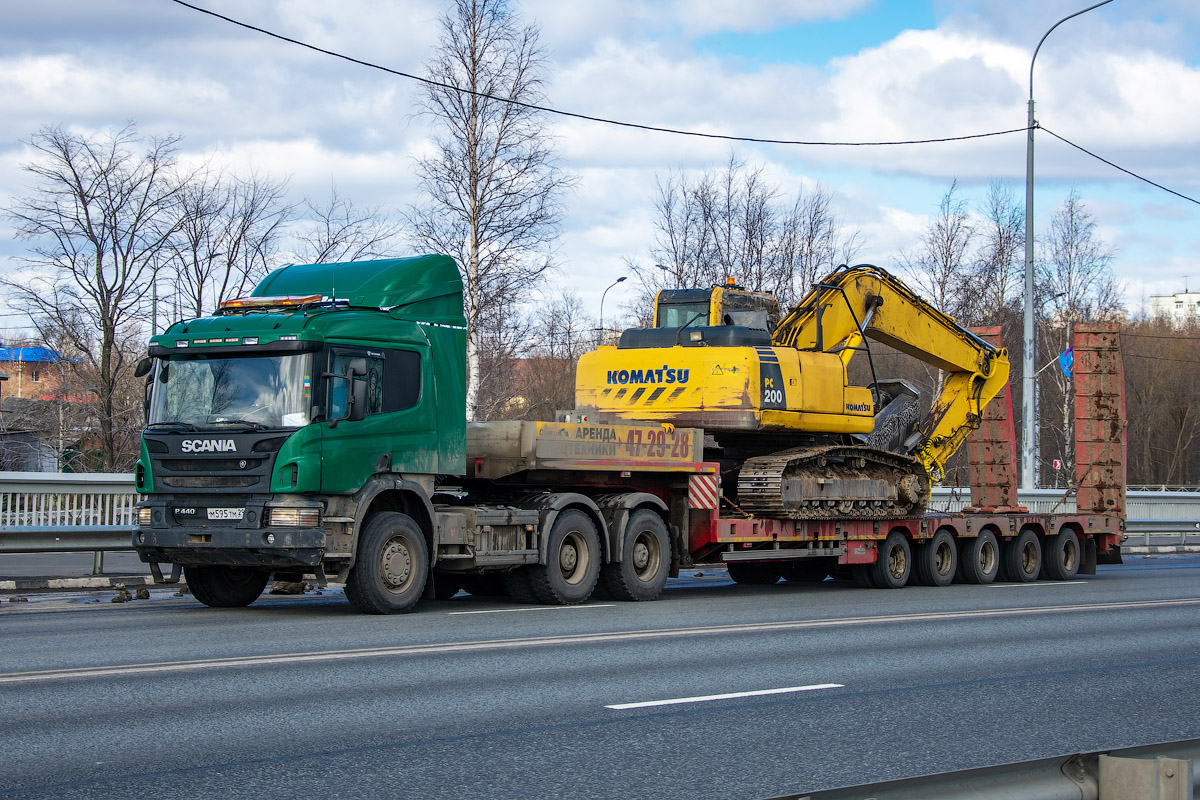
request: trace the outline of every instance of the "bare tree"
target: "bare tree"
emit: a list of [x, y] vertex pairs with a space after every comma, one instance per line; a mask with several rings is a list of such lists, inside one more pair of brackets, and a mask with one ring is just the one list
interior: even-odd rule
[[781, 204], [782, 189], [767, 179], [763, 167], [748, 167], [732, 154], [722, 169], [691, 177], [681, 170], [657, 179], [656, 238], [651, 257], [666, 270], [654, 270], [630, 264], [644, 286], [642, 301], [647, 302], [659, 288], [704, 287], [731, 277], [749, 289], [773, 292], [783, 305], [790, 305], [820, 274], [854, 255], [861, 245], [858, 231], [845, 231], [832, 209], [832, 192], [820, 185], [809, 191], [800, 190], [790, 205]]
[[930, 221], [915, 251], [903, 251], [897, 259], [924, 297], [937, 308], [955, 317], [969, 319], [975, 307], [977, 296], [971, 289], [969, 260], [975, 235], [966, 201], [957, 197], [957, 181], [953, 181], [940, 203], [937, 215]]
[[515, 416], [526, 419], [553, 420], [557, 411], [574, 408], [575, 375], [578, 358], [592, 347], [595, 320], [585, 314], [582, 303], [576, 295], [568, 291], [561, 291], [537, 306], [533, 320], [531, 342], [514, 373], [514, 397], [520, 397], [520, 410]]
[[852, 263], [863, 245], [860, 230], [844, 228], [839, 217], [832, 210], [833, 192], [819, 183], [809, 190], [800, 189], [791, 207], [783, 216], [778, 237], [779, 281], [774, 291], [782, 306], [790, 306], [806, 293], [814, 283], [838, 265]]
[[571, 182], [556, 166], [542, 114], [532, 107], [542, 101], [544, 61], [536, 26], [520, 26], [505, 0], [454, 0], [450, 11], [440, 19], [442, 31], [438, 49], [425, 71], [431, 80], [424, 106], [443, 126], [434, 155], [417, 161], [417, 173], [430, 201], [410, 210], [408, 217], [419, 245], [455, 256], [464, 280], [468, 376], [467, 415], [477, 417], [481, 362], [485, 356], [486, 330], [496, 330], [497, 314], [521, 301], [553, 265], [549, 249], [559, 232], [560, 198]]
[[176, 276], [175, 290], [181, 310], [190, 315], [201, 316], [207, 308], [214, 309], [221, 301], [242, 295], [266, 273], [268, 261], [274, 253], [291, 213], [285, 201], [287, 181], [277, 181], [252, 173], [247, 178], [231, 177], [211, 167], [204, 167], [181, 186], [178, 199], [179, 230], [166, 243], [166, 265]]
[[309, 263], [330, 263], [384, 257], [391, 255], [400, 238], [402, 228], [380, 206], [356, 207], [352, 200], [343, 197], [334, 186], [326, 204], [319, 205], [309, 197], [305, 199], [306, 218], [303, 223], [308, 229], [298, 237], [301, 243], [297, 256], [299, 260]]
[[974, 323], [984, 325], [996, 324], [1007, 306], [1017, 298], [1023, 270], [1024, 210], [1017, 202], [1010, 188], [995, 179], [989, 185], [988, 193], [980, 210], [982, 218], [978, 232], [978, 248], [975, 258], [976, 286], [982, 301]]
[[165, 243], [178, 229], [178, 217], [174, 212], [181, 184], [172, 171], [178, 136], [144, 138], [131, 123], [120, 131], [96, 135], [73, 134], [60, 128], [43, 128], [29, 141], [38, 158], [22, 167], [36, 179], [36, 193], [16, 200], [7, 210], [21, 238], [33, 242], [32, 254], [23, 259], [23, 270], [1, 282], [28, 313], [44, 338], [51, 338], [51, 329], [62, 333], [94, 383], [102, 468], [110, 472], [119, 465], [122, 418], [118, 405], [124, 384], [130, 380], [130, 355], [120, 344], [130, 335], [143, 314], [153, 266], [160, 257]]

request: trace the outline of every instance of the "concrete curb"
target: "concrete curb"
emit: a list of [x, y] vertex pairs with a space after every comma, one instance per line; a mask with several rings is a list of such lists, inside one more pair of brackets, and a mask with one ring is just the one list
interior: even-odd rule
[[[38, 577], [7, 579], [0, 580], [0, 591], [41, 591], [90, 590], [114, 588], [120, 584], [128, 588], [155, 585], [151, 575], [127, 575], [125, 576], [93, 576], [73, 578], [60, 578]], [[164, 586], [172, 586], [178, 584], [164, 584]]]

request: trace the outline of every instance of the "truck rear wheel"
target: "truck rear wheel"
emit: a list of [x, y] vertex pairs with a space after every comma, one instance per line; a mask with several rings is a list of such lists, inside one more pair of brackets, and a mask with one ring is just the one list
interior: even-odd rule
[[1053, 580], [1072, 580], [1077, 576], [1080, 565], [1081, 551], [1079, 539], [1075, 532], [1068, 528], [1064, 528], [1056, 536], [1046, 538], [1044, 553], [1045, 570], [1047, 577]]
[[898, 532], [891, 532], [879, 548], [876, 562], [869, 567], [871, 582], [878, 588], [895, 589], [904, 587], [908, 582], [912, 568], [912, 559], [911, 548], [906, 536]]
[[750, 585], [774, 585], [781, 579], [783, 571], [782, 563], [762, 562], [742, 562], [735, 561], [726, 563], [731, 580], [739, 584]]
[[669, 542], [666, 526], [656, 513], [645, 509], [634, 512], [630, 518], [625, 531], [620, 562], [603, 565], [604, 584], [616, 599], [630, 601], [647, 601], [656, 599], [664, 589], [670, 568]]
[[370, 515], [360, 534], [356, 561], [348, 576], [345, 588], [346, 597], [355, 608], [364, 613], [381, 614], [403, 613], [409, 611], [422, 596], [429, 573], [428, 550], [423, 533], [410, 516], [397, 512], [377, 512]]
[[915, 577], [921, 585], [942, 587], [951, 584], [956, 576], [958, 557], [957, 548], [952, 537], [946, 530], [937, 532], [933, 538], [919, 545], [915, 555]]
[[248, 606], [260, 596], [265, 588], [269, 577], [269, 572], [250, 568], [227, 566], [186, 566], [185, 571], [185, 581], [193, 596], [206, 606], [227, 608]]
[[1032, 582], [1037, 580], [1042, 564], [1042, 553], [1040, 540], [1036, 532], [1027, 528], [1021, 532], [1016, 539], [1008, 543], [1004, 550], [1004, 557], [1005, 576], [1007, 580], [1017, 582]]
[[582, 511], [571, 509], [560, 513], [551, 527], [547, 543], [546, 564], [532, 565], [528, 568], [529, 582], [535, 596], [543, 603], [569, 605], [584, 603], [589, 599], [599, 578], [600, 564], [599, 538], [594, 522]]
[[994, 534], [989, 530], [983, 530], [976, 537], [961, 540], [960, 544], [959, 575], [964, 582], [972, 584], [990, 584], [996, 579], [1000, 563], [998, 542]]

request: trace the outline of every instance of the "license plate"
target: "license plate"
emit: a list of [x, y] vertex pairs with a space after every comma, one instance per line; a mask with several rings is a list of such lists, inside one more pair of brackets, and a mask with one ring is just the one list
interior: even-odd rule
[[245, 512], [245, 508], [207, 508], [207, 520], [242, 520]]

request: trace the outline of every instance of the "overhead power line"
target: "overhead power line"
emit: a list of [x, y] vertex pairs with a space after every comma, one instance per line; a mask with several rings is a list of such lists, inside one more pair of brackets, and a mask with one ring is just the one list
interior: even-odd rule
[[[328, 56], [434, 87], [568, 118], [650, 132], [735, 142], [801, 146], [842, 147], [874, 147], [946, 143], [1000, 136], [1029, 131], [1027, 127], [957, 136], [893, 141], [826, 141], [781, 139], [712, 133], [617, 120], [529, 103], [460, 87], [380, 65], [311, 44], [241, 21], [182, 0], [170, 0], [176, 4], [245, 29]], [[1157, 183], [1096, 154], [1039, 124], [1037, 127], [1068, 145], [1128, 175], [1187, 201], [1200, 205], [1200, 201]]]
[[1073, 142], [1043, 126], [1038, 126], [1045, 132], [1074, 148], [1128, 175], [1187, 201], [1200, 205], [1200, 201], [1155, 182], [1102, 157]]
[[505, 103], [558, 116], [645, 131], [728, 141], [767, 144], [839, 147], [872, 147], [945, 143], [1027, 132], [1028, 127], [959, 136], [909, 140], [844, 142], [795, 140], [720, 134], [664, 127], [611, 119], [528, 103], [460, 87], [380, 65], [320, 47], [255, 26], [181, 0], [171, 0], [177, 4], [242, 28], [291, 44], [352, 63], [435, 87], [481, 98]]

